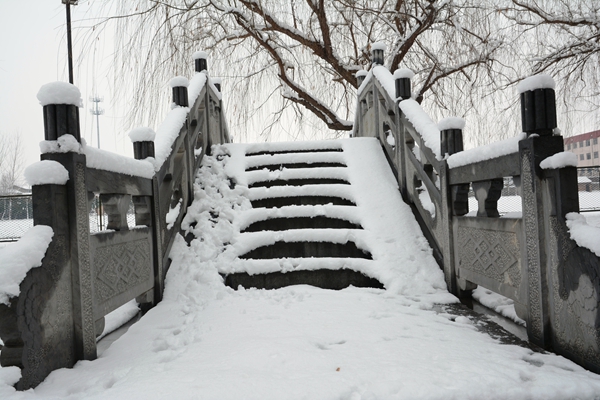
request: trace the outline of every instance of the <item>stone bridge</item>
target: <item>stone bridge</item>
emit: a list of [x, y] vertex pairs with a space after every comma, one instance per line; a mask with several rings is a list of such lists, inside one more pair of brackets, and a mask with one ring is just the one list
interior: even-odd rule
[[[445, 276], [448, 291], [463, 299], [478, 285], [514, 300], [517, 314], [526, 321], [529, 340], [536, 345], [565, 356], [596, 373], [600, 372], [600, 338], [598, 306], [600, 284], [598, 256], [570, 239], [567, 214], [579, 212], [576, 169], [563, 153], [563, 137], [557, 134], [553, 83], [537, 76], [526, 82], [520, 91], [523, 135], [485, 148], [463, 151], [463, 120], [451, 117], [435, 124], [419, 104], [411, 99], [410, 70], [388, 71], [383, 65], [383, 49], [374, 49], [372, 69], [357, 73], [359, 85], [353, 137], [376, 137], [397, 180], [400, 192], [424, 233]], [[208, 75], [206, 53], [194, 53], [195, 75], [190, 81], [179, 76], [171, 81], [175, 106], [155, 133], [146, 128], [132, 132], [135, 160], [81, 145], [77, 104], [50, 102], [44, 105], [45, 140], [39, 168], [67, 174], [65, 179], [41, 178], [33, 181], [33, 225], [50, 227], [53, 233], [41, 262], [25, 270], [15, 292], [5, 294], [6, 300], [0, 303], [0, 336], [5, 344], [0, 355], [1, 366], [18, 366], [23, 370], [17, 389], [36, 387], [53, 370], [96, 358], [96, 337], [103, 329], [105, 315], [135, 298], [145, 310], [160, 302], [170, 261], [169, 252], [192, 200], [194, 175], [213, 144], [230, 142], [221, 99], [220, 83]], [[328, 269], [294, 274], [281, 271], [263, 275], [231, 274], [225, 277], [227, 284], [270, 288], [303, 283], [329, 288], [382, 285], [357, 271]], [[326, 241], [278, 243], [248, 252], [247, 258], [260, 260], [288, 257], [327, 257], [370, 258], [369, 254], [353, 243], [332, 243]], [[274, 218], [247, 229], [276, 232], [289, 224], [303, 228], [352, 228], [347, 220], [296, 216], [289, 220]], [[279, 207], [289, 204], [352, 204], [340, 197], [297, 192], [298, 196], [254, 200], [253, 207]], [[522, 200], [522, 215], [500, 218], [497, 208], [504, 177], [511, 177], [518, 186]], [[108, 217], [107, 231], [89, 235], [89, 210], [95, 195], [99, 195]], [[267, 167], [273, 170], [306, 166], [336, 168], [335, 156], [326, 156], [308, 161], [275, 161]], [[316, 185], [317, 176], [291, 176], [264, 185]], [[472, 186], [479, 205], [475, 215], [470, 214], [466, 195]], [[129, 228], [125, 215], [131, 203], [135, 210], [135, 228]], [[264, 154], [281, 154], [275, 147]]]

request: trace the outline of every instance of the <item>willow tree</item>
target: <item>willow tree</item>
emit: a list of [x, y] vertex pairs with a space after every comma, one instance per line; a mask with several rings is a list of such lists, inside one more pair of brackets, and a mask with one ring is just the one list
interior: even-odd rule
[[386, 65], [392, 71], [399, 67], [411, 68], [416, 74], [413, 83], [414, 98], [451, 111], [455, 109], [455, 93], [472, 106], [493, 83], [497, 56], [507, 41], [496, 30], [499, 13], [479, 0], [339, 0], [335, 1], [313, 0], [282, 1], [278, 0], [136, 0], [116, 3], [112, 20], [117, 24], [117, 76], [125, 83], [134, 84], [131, 118], [135, 123], [150, 122], [158, 102], [156, 95], [172, 75], [191, 74], [190, 54], [202, 48], [211, 54], [211, 72], [224, 78], [229, 120], [237, 120], [241, 130], [254, 115], [264, 122], [262, 129], [267, 133], [275, 126], [285, 129], [281, 121], [292, 115], [299, 121], [319, 121], [320, 126], [330, 128], [332, 136], [351, 129], [357, 85], [354, 73], [370, 66], [370, 47], [375, 41], [387, 44]]
[[560, 85], [560, 98], [563, 102], [563, 107], [572, 115], [571, 119], [581, 118], [582, 112], [595, 114], [595, 129], [600, 129], [600, 47], [600, 2], [596, 0], [511, 0], [510, 4], [500, 9], [503, 14], [529, 38], [527, 46], [523, 46], [523, 57], [529, 60], [530, 74], [545, 72], [555, 77]]

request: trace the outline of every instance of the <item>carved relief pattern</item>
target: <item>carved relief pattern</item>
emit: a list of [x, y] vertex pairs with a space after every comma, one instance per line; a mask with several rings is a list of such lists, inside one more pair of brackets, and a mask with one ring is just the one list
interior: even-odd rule
[[95, 275], [94, 279], [95, 289], [95, 296], [98, 303], [103, 302], [149, 279], [151, 279], [152, 275], [150, 255], [152, 250], [147, 240], [145, 239], [109, 246], [101, 247], [96, 250], [94, 256], [94, 265]]
[[90, 263], [89, 232], [89, 218], [87, 210], [87, 191], [85, 185], [85, 173], [86, 165], [83, 163], [75, 163], [76, 187], [77, 228], [78, 236], [79, 271], [82, 321], [84, 344], [83, 342], [85, 356], [96, 354], [95, 324], [93, 313], [92, 284]]
[[518, 288], [521, 282], [522, 277], [519, 263], [520, 249], [516, 233], [495, 231], [482, 229], [459, 227], [457, 240], [458, 244], [458, 255], [460, 262], [460, 267], [473, 271], [502, 283]]
[[21, 285], [22, 290], [19, 300], [19, 319], [20, 331], [30, 333], [24, 336], [24, 346], [22, 378], [18, 385], [19, 389], [26, 389], [34, 386], [41, 382], [52, 370], [67, 367], [72, 367], [76, 360], [73, 347], [71, 279], [70, 269], [64, 265], [64, 257], [67, 252], [67, 238], [63, 235], [58, 235], [54, 237], [41, 267], [31, 270]]
[[[556, 217], [550, 217], [550, 248], [561, 250], [551, 252], [549, 259], [552, 284], [551, 288], [554, 307], [552, 311], [553, 319], [554, 337], [561, 347], [575, 354], [580, 358], [596, 365], [600, 365], [600, 328], [597, 327], [599, 294], [600, 276], [598, 270], [598, 261], [594, 254], [595, 264], [586, 270], [583, 260], [575, 258], [577, 266], [574, 266], [569, 262], [574, 253], [587, 250], [579, 249], [568, 237], [567, 233]], [[583, 269], [573, 275], [573, 267]], [[577, 282], [568, 282], [578, 275]]]
[[521, 176], [522, 184], [523, 217], [525, 232], [526, 250], [528, 277], [528, 293], [530, 321], [528, 321], [530, 327], [529, 331], [537, 340], [541, 340], [543, 336], [542, 319], [542, 303], [540, 288], [540, 267], [539, 242], [537, 220], [537, 204], [534, 190], [533, 173], [531, 166], [531, 149], [524, 149], [522, 155]]

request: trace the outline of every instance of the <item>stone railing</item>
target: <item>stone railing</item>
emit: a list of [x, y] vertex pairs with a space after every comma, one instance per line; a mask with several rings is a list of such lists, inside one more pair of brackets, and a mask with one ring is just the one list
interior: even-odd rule
[[[4, 344], [0, 356], [1, 366], [19, 366], [22, 370], [22, 377], [15, 387], [21, 390], [37, 386], [52, 370], [72, 366], [79, 360], [96, 359], [96, 338], [104, 329], [104, 316], [132, 299], [136, 299], [146, 309], [160, 301], [169, 264], [169, 253], [187, 208], [193, 199], [194, 175], [205, 152], [210, 151], [211, 144], [229, 142], [229, 135], [223, 114], [220, 91], [208, 75], [206, 53], [199, 52], [194, 55], [197, 75], [191, 81], [188, 96], [188, 81], [180, 76], [172, 81], [174, 105], [153, 139], [154, 131], [131, 134], [134, 145], [135, 160], [82, 145], [80, 137], [78, 106], [71, 104], [44, 104], [45, 139], [41, 159], [60, 163], [68, 173], [66, 184], [35, 183], [33, 187], [33, 224], [50, 226], [54, 234], [40, 267], [30, 269], [19, 285], [20, 295], [10, 298], [9, 304], [0, 304], [0, 336]], [[99, 195], [108, 218], [107, 230], [91, 235], [89, 229], [89, 209], [95, 195]], [[128, 229], [126, 214], [131, 201], [135, 208], [135, 229]]]
[[[439, 125], [432, 122], [420, 105], [410, 98], [410, 72], [399, 70], [393, 75], [384, 67], [375, 62], [369, 72], [363, 71], [356, 74], [360, 85], [353, 136], [378, 137], [398, 181], [403, 198], [411, 206], [443, 269], [449, 290], [460, 297], [468, 296], [477, 284], [514, 300], [517, 314], [526, 321], [529, 342], [567, 357], [595, 372], [600, 372], [600, 263], [598, 257], [588, 249], [577, 245], [571, 238], [565, 214], [579, 211], [577, 173], [573, 163], [558, 164], [557, 168], [539, 166], [542, 161], [564, 151], [563, 138], [556, 133], [556, 113], [553, 88], [545, 87], [521, 91], [521, 102], [523, 133], [518, 137], [476, 149], [463, 151], [463, 121], [457, 118], [442, 120]], [[519, 189], [522, 201], [522, 213], [500, 218], [497, 208], [504, 177], [511, 177]], [[478, 211], [469, 213], [467, 197], [470, 185], [474, 190], [478, 203]]]

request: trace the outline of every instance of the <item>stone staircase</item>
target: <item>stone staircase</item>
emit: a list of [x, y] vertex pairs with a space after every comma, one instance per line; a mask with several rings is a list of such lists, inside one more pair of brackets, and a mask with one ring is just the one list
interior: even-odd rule
[[[311, 259], [312, 264], [327, 260], [328, 267], [256, 274], [234, 273], [226, 275], [226, 284], [234, 288], [238, 286], [271, 289], [290, 285], [307, 284], [327, 289], [340, 289], [350, 286], [383, 288], [379, 281], [345, 266], [350, 259], [372, 260], [371, 254], [364, 246], [360, 247], [350, 239], [343, 243], [330, 240], [333, 232], [346, 231], [351, 237], [351, 232], [364, 229], [361, 225], [344, 217], [349, 213], [356, 212], [357, 206], [347, 190], [350, 184], [342, 148], [332, 144], [328, 147], [311, 149], [279, 148], [273, 150], [247, 151], [245, 155], [245, 177], [248, 183], [248, 191], [252, 208], [262, 216], [240, 230], [241, 235], [259, 234], [278, 237], [274, 243], [260, 246], [240, 256], [240, 259], [257, 260], [279, 260], [282, 264], [287, 259]], [[331, 261], [338, 265], [331, 269]]]

